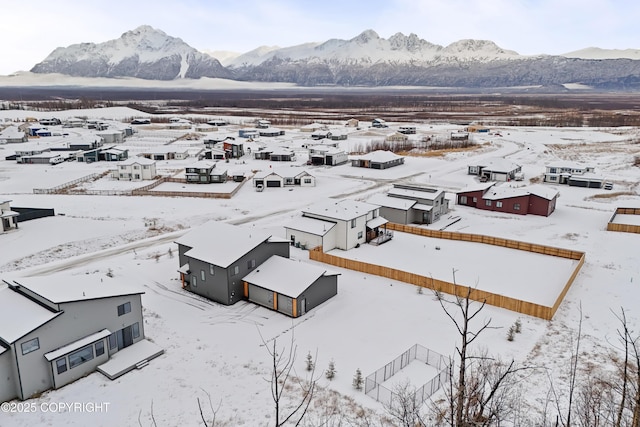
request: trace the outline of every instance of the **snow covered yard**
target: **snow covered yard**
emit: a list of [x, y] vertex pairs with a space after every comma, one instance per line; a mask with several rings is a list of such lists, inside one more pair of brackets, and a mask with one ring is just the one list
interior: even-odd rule
[[[446, 230], [489, 235], [586, 252], [586, 262], [552, 321], [544, 321], [487, 305], [480, 314], [498, 328], [483, 333], [477, 345], [502, 358], [547, 368], [562, 389], [582, 307], [582, 351], [590, 360], [610, 367], [618, 323], [612, 313], [624, 307], [632, 330], [640, 329], [638, 235], [605, 231], [616, 206], [640, 207], [637, 189], [640, 172], [629, 160], [633, 130], [589, 129], [501, 128], [502, 137], [479, 136], [479, 141], [488, 143], [478, 152], [454, 153], [438, 158], [408, 158], [405, 165], [378, 172], [349, 166], [308, 168], [318, 178], [316, 188], [268, 189], [258, 194], [248, 182], [230, 200], [165, 197], [129, 197], [33, 194], [33, 188], [46, 188], [108, 169], [106, 164], [19, 165], [12, 161], [0, 160], [0, 193], [14, 205], [54, 208], [58, 216], [21, 223], [19, 229], [0, 235], [0, 270], [3, 278], [25, 275], [47, 275], [53, 280], [59, 270], [78, 275], [111, 273], [145, 289], [143, 297], [146, 336], [166, 351], [147, 366], [111, 381], [97, 372], [60, 389], [44, 393], [33, 402], [110, 402], [107, 413], [2, 413], [1, 426], [140, 425], [151, 425], [151, 412], [158, 425], [202, 426], [197, 399], [208, 414], [208, 393], [215, 409], [220, 402], [219, 419], [231, 426], [268, 426], [273, 409], [268, 383], [270, 359], [263, 343], [276, 339], [278, 347], [297, 345], [296, 374], [305, 377], [304, 355], [317, 352], [316, 364], [320, 372], [334, 359], [337, 373], [332, 382], [322, 376], [319, 385], [380, 413], [383, 406], [351, 387], [354, 373], [360, 368], [364, 378], [416, 343], [447, 356], [453, 355], [459, 336], [431, 292], [418, 293], [415, 286], [339, 268], [338, 295], [296, 320], [247, 302], [224, 307], [182, 290], [179, 281], [177, 251], [173, 241], [188, 229], [212, 219], [268, 230], [278, 236], [285, 237], [283, 225], [300, 215], [300, 208], [330, 197], [364, 200], [398, 181], [423, 183], [455, 192], [476, 179], [465, 172], [468, 164], [484, 157], [504, 156], [523, 165], [527, 179], [539, 177], [547, 162], [561, 158], [596, 162], [596, 167], [625, 192], [614, 197], [593, 198], [606, 190], [556, 186], [561, 193], [555, 212], [549, 217], [508, 215], [452, 205], [449, 218], [461, 218]], [[545, 299], [565, 279], [572, 262], [515, 251], [489, 251], [460, 246], [462, 242], [429, 243], [398, 232], [392, 241], [378, 247], [362, 246], [352, 252], [381, 263], [390, 261], [449, 279], [456, 268], [456, 281], [482, 286], [498, 282], [500, 289], [516, 290], [504, 272], [524, 271], [519, 280], [526, 297]], [[546, 373], [527, 378], [528, 396], [522, 407], [533, 407], [545, 398], [549, 386]], [[63, 113], [116, 119], [134, 116], [137, 112], [126, 109], [101, 109]], [[524, 326], [513, 343], [506, 340], [507, 329], [519, 318]], [[308, 259], [307, 251], [291, 248], [293, 259], [327, 268]], [[1, 112], [0, 116], [14, 114], [51, 116], [50, 112]], [[258, 169], [269, 164], [247, 158], [248, 166]], [[365, 143], [370, 136], [353, 136], [349, 144]], [[178, 169], [188, 162], [180, 160], [166, 167]], [[424, 134], [435, 131], [426, 125], [417, 127]], [[433, 226], [440, 227], [451, 222], [445, 217]], [[611, 154], [602, 148], [620, 144]]]

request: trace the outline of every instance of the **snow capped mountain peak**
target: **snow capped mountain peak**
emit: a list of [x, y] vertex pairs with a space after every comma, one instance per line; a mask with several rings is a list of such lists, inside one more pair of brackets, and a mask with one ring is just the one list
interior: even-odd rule
[[179, 38], [171, 37], [162, 31], [147, 25], [142, 25], [133, 30], [123, 33], [120, 38], [100, 43], [87, 43], [75, 44], [65, 48], [57, 48], [42, 62], [33, 67], [32, 71], [38, 73], [58, 73], [89, 77], [112, 77], [129, 76], [162, 80], [169, 80], [194, 76], [222, 77], [231, 75], [217, 60], [192, 48]]
[[569, 58], [590, 59], [598, 60], [607, 59], [623, 59], [640, 60], [640, 49], [605, 49], [593, 47], [583, 49], [563, 54], [562, 56]]
[[362, 44], [365, 44], [373, 40], [377, 40], [381, 38], [379, 36], [374, 30], [368, 29], [367, 29], [357, 36], [351, 39], [351, 41]]

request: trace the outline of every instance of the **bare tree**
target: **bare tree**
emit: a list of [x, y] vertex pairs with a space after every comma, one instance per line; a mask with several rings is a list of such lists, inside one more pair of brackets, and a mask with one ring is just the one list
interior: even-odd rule
[[447, 299], [442, 292], [435, 292], [436, 297], [445, 313], [456, 327], [461, 342], [456, 346], [457, 378], [453, 362], [450, 365], [448, 383], [445, 388], [446, 402], [445, 408], [436, 402], [434, 409], [437, 423], [458, 427], [469, 426], [489, 426], [497, 424], [506, 417], [515, 405], [514, 399], [517, 373], [530, 368], [516, 366], [513, 360], [507, 363], [491, 358], [487, 353], [471, 354], [470, 347], [480, 334], [491, 327], [491, 319], [484, 319], [478, 326], [474, 326], [487, 301], [476, 302], [471, 299], [472, 288], [468, 287], [466, 292], [451, 299]]
[[640, 336], [634, 336], [634, 332], [630, 330], [624, 309], [621, 309], [621, 314], [615, 316], [621, 322], [621, 329], [616, 330], [622, 346], [624, 357], [620, 371], [620, 398], [615, 425], [617, 427], [628, 425], [632, 427], [640, 427]]
[[[269, 354], [272, 363], [269, 381], [270, 385], [272, 398], [274, 403], [275, 427], [280, 427], [290, 422], [296, 426], [300, 425], [306, 414], [313, 399], [318, 379], [315, 374], [315, 363], [310, 372], [308, 380], [304, 381], [297, 377], [294, 367], [297, 349], [292, 331], [291, 342], [288, 349], [286, 347], [278, 348], [275, 337], [269, 345], [261, 335], [263, 343]], [[292, 383], [297, 384], [302, 397], [293, 397], [288, 395]], [[289, 400], [294, 400], [294, 404], [286, 404]]]
[[210, 394], [203, 389], [208, 398], [210, 408], [212, 412], [212, 417], [210, 422], [207, 422], [202, 407], [199, 397], [197, 400], [199, 410], [202, 421], [205, 427], [215, 427], [217, 414], [222, 404], [222, 400], [221, 399], [217, 406], [214, 410]]
[[402, 427], [422, 427], [426, 426], [425, 417], [422, 412], [423, 402], [416, 400], [416, 390], [408, 380], [395, 386], [392, 392], [392, 398], [389, 404], [384, 404], [385, 412]]

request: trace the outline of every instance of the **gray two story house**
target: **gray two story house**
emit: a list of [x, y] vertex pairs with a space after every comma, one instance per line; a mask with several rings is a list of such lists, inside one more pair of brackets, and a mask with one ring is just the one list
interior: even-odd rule
[[16, 399], [26, 399], [50, 389], [56, 389], [98, 370], [112, 379], [134, 368], [143, 359], [137, 359], [131, 366], [128, 353], [126, 366], [118, 365], [116, 371], [110, 370], [108, 364], [116, 361], [117, 355], [132, 346], [135, 356], [141, 356], [145, 361], [162, 353], [162, 349], [145, 339], [141, 299], [143, 292], [120, 280], [105, 276], [92, 275], [33, 277], [5, 280], [0, 283], [0, 402]]
[[224, 305], [231, 305], [243, 299], [243, 277], [274, 255], [289, 258], [290, 242], [259, 229], [237, 226], [215, 221], [211, 221], [189, 232], [177, 240], [180, 266], [179, 271], [183, 288]]
[[395, 223], [404, 224], [430, 224], [437, 221], [444, 215], [449, 212], [448, 201], [443, 190], [424, 186], [408, 184], [394, 184], [392, 189], [389, 190], [386, 195], [382, 194], [378, 194], [369, 199], [369, 203], [375, 204], [380, 206], [380, 215]]

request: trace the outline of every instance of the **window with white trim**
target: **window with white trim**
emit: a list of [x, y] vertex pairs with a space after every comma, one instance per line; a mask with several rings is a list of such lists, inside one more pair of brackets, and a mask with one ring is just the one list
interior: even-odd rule
[[130, 312], [131, 310], [131, 303], [129, 302], [125, 302], [127, 303], [122, 304], [117, 307], [117, 310], [118, 316], [121, 316]]
[[21, 344], [22, 355], [25, 355], [29, 353], [37, 350], [40, 348], [39, 344], [39, 340], [38, 338], [34, 338]]
[[462, 204], [467, 204], [467, 196], [460, 196], [459, 199], [459, 203]]
[[56, 360], [56, 365], [57, 373], [60, 374], [67, 371], [67, 364], [66, 357], [61, 358]]
[[486, 200], [485, 202], [486, 206], [492, 206], [492, 201], [490, 200]]
[[355, 228], [356, 226], [356, 219], [352, 219], [351, 222], [351, 228]]
[[69, 354], [69, 368], [71, 369], [93, 359], [94, 357], [93, 345], [89, 345], [73, 353]]
[[496, 203], [496, 207], [501, 208], [503, 205], [502, 201], [497, 201]]
[[104, 354], [104, 341], [99, 341], [95, 343], [95, 351], [96, 357], [101, 355]]
[[132, 335], [134, 339], [140, 337], [140, 332], [139, 323], [137, 322], [132, 325]]
[[520, 203], [514, 203], [513, 208], [515, 210], [520, 210]]

